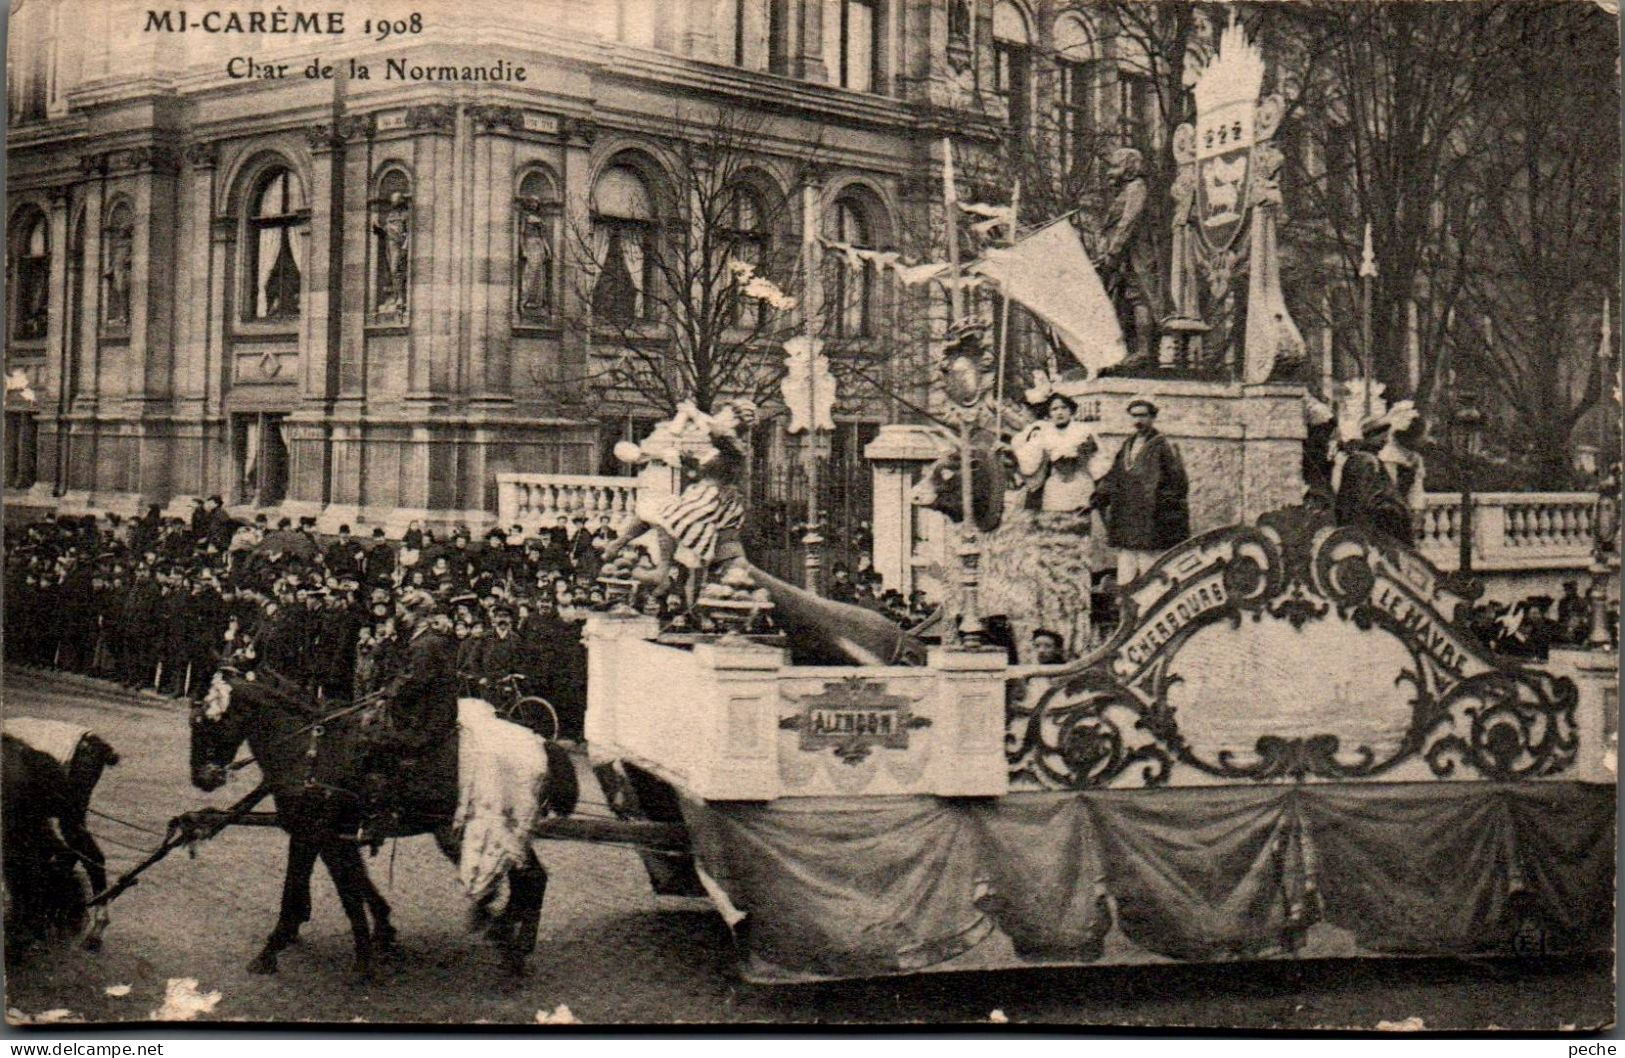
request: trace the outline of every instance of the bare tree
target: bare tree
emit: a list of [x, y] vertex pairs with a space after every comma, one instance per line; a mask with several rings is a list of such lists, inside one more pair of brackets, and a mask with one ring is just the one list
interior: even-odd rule
[[725, 108], [699, 113], [678, 111], [672, 125], [678, 131], [658, 148], [658, 162], [640, 169], [637, 155], [599, 180], [589, 218], [567, 224], [576, 319], [571, 322], [591, 334], [589, 366], [600, 401], [664, 415], [686, 400], [707, 411], [728, 397], [765, 401], [774, 394], [783, 370], [782, 343], [804, 326], [795, 307], [803, 284], [796, 191], [805, 183], [819, 151], [816, 142], [791, 157], [763, 152], [765, 120]]
[[[1411, 392], [1406, 337], [1408, 306], [1415, 300], [1436, 353], [1484, 240], [1482, 204], [1474, 174], [1484, 166], [1493, 145], [1480, 135], [1483, 106], [1501, 80], [1496, 56], [1505, 45], [1502, 9], [1494, 4], [1440, 5], [1366, 2], [1293, 6], [1293, 10], [1264, 10], [1261, 29], [1279, 64], [1278, 80], [1288, 107], [1282, 125], [1289, 145], [1284, 180], [1289, 200], [1282, 235], [1296, 250], [1297, 288], [1306, 293], [1334, 285], [1357, 290], [1365, 226], [1370, 224], [1378, 269], [1373, 291], [1371, 351], [1375, 376], [1394, 394]], [[1324, 316], [1320, 297], [1303, 297], [1293, 304], [1309, 321], [1334, 327], [1344, 348], [1355, 349], [1360, 322], [1354, 299]], [[1439, 376], [1424, 367], [1420, 388], [1427, 391]]]
[[1480, 265], [1467, 286], [1471, 316], [1491, 324], [1469, 348], [1462, 372], [1476, 377], [1509, 413], [1512, 435], [1540, 441], [1526, 454], [1546, 482], [1561, 481], [1570, 470], [1566, 442], [1579, 420], [1602, 396], [1606, 379], [1594, 355], [1601, 301], [1619, 289], [1619, 107], [1616, 23], [1590, 4], [1511, 5], [1505, 12], [1502, 78], [1483, 115], [1485, 136], [1493, 141], [1475, 187], [1483, 202], [1488, 238]]

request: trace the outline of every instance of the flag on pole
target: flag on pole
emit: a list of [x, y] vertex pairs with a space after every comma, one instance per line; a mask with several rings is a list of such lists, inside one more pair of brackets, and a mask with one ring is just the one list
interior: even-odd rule
[[1035, 231], [1006, 248], [993, 248], [968, 270], [996, 281], [1005, 296], [1047, 324], [1090, 376], [1125, 359], [1126, 347], [1116, 313], [1073, 225], [1064, 218]]
[[944, 193], [944, 218], [949, 268], [947, 277], [949, 297], [949, 323], [957, 322], [960, 318], [961, 306], [962, 273], [959, 255], [958, 202], [954, 171], [952, 145], [951, 139], [945, 135], [942, 140]]

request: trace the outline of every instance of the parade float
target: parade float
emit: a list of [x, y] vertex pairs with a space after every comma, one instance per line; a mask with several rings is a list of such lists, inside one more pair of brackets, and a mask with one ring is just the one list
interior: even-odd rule
[[[1618, 657], [1606, 649], [1554, 651], [1545, 665], [1518, 665], [1491, 654], [1467, 628], [1471, 584], [1441, 572], [1407, 545], [1304, 505], [1302, 343], [1281, 295], [1276, 237], [1279, 99], [1261, 96], [1262, 58], [1234, 23], [1195, 85], [1197, 120], [1177, 133], [1172, 311], [1147, 364], [1143, 314], [1122, 354], [1149, 371], [1090, 373], [1069, 391], [1107, 445], [1125, 434], [1127, 397], [1151, 395], [1189, 467], [1192, 535], [1121, 591], [1116, 629], [1073, 664], [1024, 667], [980, 643], [977, 597], [983, 548], [976, 516], [960, 521], [958, 605], [935, 646], [741, 565], [747, 599], [770, 598], [776, 634], [756, 637], [742, 626], [673, 636], [630, 606], [588, 621], [588, 743], [602, 779], [664, 825], [661, 856], [687, 849], [702, 887], [736, 931], [746, 980], [780, 982], [989, 967], [1400, 955], [1539, 955], [1607, 946], [1612, 935]], [[945, 405], [960, 414], [960, 512], [973, 512], [973, 432], [994, 367], [951, 348], [944, 354]], [[1156, 369], [1216, 365], [1213, 372]]]

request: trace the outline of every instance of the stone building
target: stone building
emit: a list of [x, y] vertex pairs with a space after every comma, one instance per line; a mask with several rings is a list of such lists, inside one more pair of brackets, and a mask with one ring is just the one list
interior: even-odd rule
[[[574, 230], [629, 247], [658, 229], [649, 191], [669, 172], [676, 106], [700, 100], [759, 118], [760, 181], [795, 205], [760, 242], [797, 242], [803, 221], [788, 159], [817, 143], [815, 223], [822, 235], [887, 249], [932, 228], [944, 134], [995, 146], [1010, 114], [1023, 123], [1037, 100], [1032, 64], [1048, 54], [1054, 17], [1004, 0], [552, 0], [514, 9], [483, 0], [337, 13], [240, 2], [211, 11], [153, 8], [128, 0], [21, 0], [11, 9], [6, 364], [6, 495], [13, 504], [101, 510], [207, 494], [333, 522], [489, 521], [499, 470], [597, 473], [607, 446], [640, 418], [561, 381], [593, 375], [593, 336], [577, 325]], [[898, 322], [924, 310], [884, 276], [840, 279], [851, 345], [885, 359], [904, 357], [918, 330]], [[899, 411], [890, 400], [843, 402], [833, 458], [862, 480], [861, 445]], [[761, 447], [782, 454], [784, 437], [766, 437]]]
[[[123, 0], [19, 0], [11, 12], [7, 203], [6, 486], [13, 505], [105, 510], [219, 492], [231, 503], [318, 516], [322, 522], [489, 521], [499, 471], [598, 473], [604, 450], [635, 418], [564, 382], [592, 375], [593, 336], [572, 322], [573, 229], [632, 245], [660, 228], [648, 205], [677, 140], [676, 108], [696, 99], [760, 116], [760, 180], [794, 204], [787, 159], [817, 142], [816, 224], [825, 235], [886, 249], [925, 229], [940, 193], [941, 138], [949, 134], [996, 145], [1004, 118], [1031, 106], [1036, 14], [1007, 0], [547, 0], [522, 9], [482, 0], [327, 12], [250, 2], [182, 12]], [[883, 275], [843, 278], [855, 344], [884, 359], [902, 355], [912, 301]], [[872, 399], [842, 405], [835, 457], [861, 468], [860, 447], [897, 409]], [[798, 207], [761, 241], [800, 241]]]

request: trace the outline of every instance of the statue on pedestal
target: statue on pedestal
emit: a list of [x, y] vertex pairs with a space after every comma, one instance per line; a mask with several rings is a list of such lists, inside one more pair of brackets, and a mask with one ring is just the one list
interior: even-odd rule
[[1118, 368], [1120, 374], [1155, 364], [1154, 311], [1161, 302], [1156, 249], [1150, 228], [1145, 219], [1147, 185], [1142, 173], [1143, 161], [1140, 151], [1127, 147], [1113, 150], [1107, 158], [1107, 174], [1114, 192], [1100, 246], [1098, 265], [1106, 291], [1116, 310], [1129, 351], [1129, 358]]
[[405, 316], [410, 235], [410, 201], [406, 194], [396, 191], [379, 204], [373, 227], [379, 250], [375, 311], [380, 316]]

